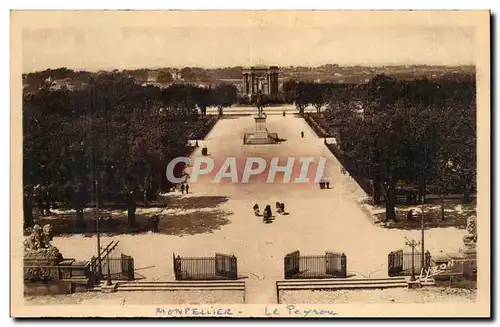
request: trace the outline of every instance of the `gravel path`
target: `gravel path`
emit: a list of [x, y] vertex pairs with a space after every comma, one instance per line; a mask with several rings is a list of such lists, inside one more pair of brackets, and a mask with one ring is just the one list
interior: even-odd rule
[[476, 296], [476, 292], [471, 290], [461, 289], [439, 288], [427, 288], [411, 290], [395, 288], [396, 289], [372, 290], [352, 290], [330, 291], [284, 291], [280, 292], [280, 298], [282, 303], [295, 304], [311, 304], [334, 303], [340, 304], [351, 303], [406, 303], [413, 304], [453, 302], [454, 303], [474, 303]]
[[243, 292], [215, 291], [177, 291], [173, 292], [153, 291], [142, 291], [138, 292], [99, 293], [95, 292], [79, 293], [68, 295], [39, 296], [35, 297], [25, 297], [26, 305], [53, 305], [57, 304], [112, 305], [140, 305], [169, 304], [228, 304], [226, 303], [240, 304], [244, 303], [243, 298]]

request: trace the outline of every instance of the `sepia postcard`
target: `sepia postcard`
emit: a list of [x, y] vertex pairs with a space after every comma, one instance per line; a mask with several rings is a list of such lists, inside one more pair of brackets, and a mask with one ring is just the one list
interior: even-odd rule
[[490, 233], [490, 11], [11, 11], [11, 317], [85, 317], [228, 318], [251, 317], [294, 318], [390, 317], [491, 317]]

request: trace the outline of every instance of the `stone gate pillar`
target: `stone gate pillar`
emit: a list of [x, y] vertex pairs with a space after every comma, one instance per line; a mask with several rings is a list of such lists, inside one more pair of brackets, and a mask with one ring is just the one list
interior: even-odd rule
[[247, 94], [247, 74], [245, 73], [243, 73], [243, 93], [246, 94]]

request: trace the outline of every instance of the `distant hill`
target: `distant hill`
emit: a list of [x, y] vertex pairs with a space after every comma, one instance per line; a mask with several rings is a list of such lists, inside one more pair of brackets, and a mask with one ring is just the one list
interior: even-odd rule
[[[292, 79], [302, 81], [309, 81], [358, 84], [365, 83], [378, 74], [384, 74], [391, 77], [404, 80], [424, 78], [442, 80], [468, 80], [475, 79], [475, 66], [443, 66], [409, 65], [372, 67], [364, 66], [341, 66], [333, 64], [328, 64], [316, 67], [294, 66], [280, 67], [280, 80]], [[154, 69], [123, 70], [122, 72], [135, 79], [138, 84], [149, 83], [156, 85], [163, 83], [167, 85], [171, 83], [193, 83], [199, 85], [215, 85], [225, 83], [242, 84], [242, 66], [209, 69], [194, 67], [185, 67], [181, 69], [169, 67]], [[39, 72], [23, 74], [23, 83], [26, 90], [36, 90], [47, 80], [58, 81], [62, 84], [69, 84], [78, 87], [84, 87], [93, 73], [82, 71], [75, 71], [65, 68], [49, 69]]]

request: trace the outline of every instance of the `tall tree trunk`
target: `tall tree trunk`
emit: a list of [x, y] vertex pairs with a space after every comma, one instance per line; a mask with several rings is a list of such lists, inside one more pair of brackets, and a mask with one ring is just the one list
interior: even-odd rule
[[440, 196], [439, 194], [440, 200], [441, 211], [440, 216], [441, 214], [441, 219], [443, 222], [446, 218], [445, 217], [444, 202], [444, 199], [443, 192], [440, 192]]
[[160, 172], [159, 175], [159, 177], [157, 185], [157, 194], [162, 193], [163, 189], [162, 188], [162, 184], [163, 172]]
[[392, 188], [387, 191], [386, 208], [386, 220], [391, 220], [395, 222], [396, 221], [395, 200], [395, 192]]
[[373, 201], [374, 205], [380, 205], [381, 203], [380, 196], [381, 194], [380, 181], [378, 177], [379, 176], [374, 176], [373, 185]]
[[28, 191], [24, 194], [23, 201], [23, 208], [24, 224], [24, 228], [33, 227], [34, 223], [33, 214], [32, 193], [32, 191]]
[[128, 194], [127, 203], [128, 220], [128, 224], [131, 228], [132, 227], [136, 226], [136, 204], [135, 195], [132, 191]]
[[103, 183], [102, 188], [102, 193], [101, 198], [103, 202], [109, 202], [110, 189], [111, 181], [111, 177], [109, 173], [110, 169], [109, 165], [106, 165], [106, 168], [104, 172], [104, 179], [105, 183]]
[[128, 225], [132, 227], [136, 226], [136, 214], [135, 216], [136, 210], [136, 206], [131, 204], [129, 204], [127, 209], [128, 213]]
[[424, 178], [420, 178], [419, 181], [419, 199], [418, 199], [420, 203], [424, 202], [425, 204], [426, 188], [426, 181]]
[[77, 232], [79, 232], [83, 230], [85, 224], [84, 221], [84, 216], [83, 211], [85, 204], [85, 192], [82, 185], [80, 185], [73, 188], [72, 193], [72, 207], [75, 209], [76, 213], [76, 226]]
[[79, 231], [83, 230], [84, 226], [84, 215], [82, 206], [77, 208], [75, 208], [76, 212], [76, 226], [78, 231]]
[[463, 194], [463, 202], [466, 203], [470, 203], [472, 199], [471, 200], [469, 189], [468, 187], [465, 187]]
[[395, 191], [393, 186], [391, 185], [385, 186], [383, 182], [380, 183], [380, 184], [383, 195], [385, 200], [386, 212], [386, 216], [384, 222], [386, 222], [390, 220], [395, 221], [396, 221], [395, 202]]
[[301, 105], [298, 105], [299, 113], [300, 115], [304, 115], [304, 113], [305, 107]]

